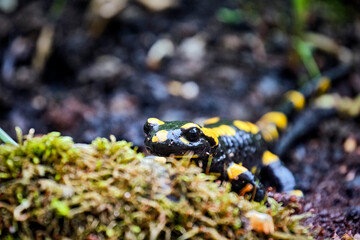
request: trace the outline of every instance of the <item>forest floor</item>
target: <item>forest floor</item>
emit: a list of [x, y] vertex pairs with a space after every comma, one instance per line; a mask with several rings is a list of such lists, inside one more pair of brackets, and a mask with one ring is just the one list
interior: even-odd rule
[[[26, 132], [33, 127], [39, 134], [55, 131], [71, 136], [78, 142], [89, 142], [98, 136], [108, 137], [112, 133], [119, 139], [125, 139], [132, 142], [137, 146], [143, 146], [143, 125], [148, 117], [157, 117], [164, 120], [202, 120], [211, 116], [255, 121], [263, 114], [272, 109], [286, 91], [297, 88], [311, 77], [293, 47], [295, 36], [293, 32], [294, 24], [302, 24], [305, 32], [310, 31], [325, 36], [339, 46], [348, 48], [354, 57], [354, 65], [359, 64], [360, 48], [360, 32], [359, 3], [355, 0], [339, 7], [340, 17], [334, 17], [334, 10], [323, 2], [311, 5], [306, 20], [300, 23], [292, 17], [292, 7], [284, 2], [270, 5], [258, 0], [248, 4], [241, 1], [201, 1], [185, 0], [169, 9], [156, 12], [135, 1], [130, 1], [122, 7], [114, 8], [115, 14], [101, 11], [97, 8], [90, 8], [88, 0], [68, 1], [19, 1], [13, 9], [1, 3], [0, 20], [0, 126], [14, 137], [14, 126], [18, 126]], [[340, 116], [326, 121], [287, 151], [283, 160], [295, 175], [300, 189], [305, 193], [304, 210], [315, 214], [306, 222], [319, 239], [360, 233], [360, 127], [359, 118], [344, 118]], [[344, 96], [355, 97], [360, 91], [360, 69], [354, 68], [329, 90]], [[338, 57], [317, 48], [311, 53], [318, 69], [324, 71], [339, 64]]]

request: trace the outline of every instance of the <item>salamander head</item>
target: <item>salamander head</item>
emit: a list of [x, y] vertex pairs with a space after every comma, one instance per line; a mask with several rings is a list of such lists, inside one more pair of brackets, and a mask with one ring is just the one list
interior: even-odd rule
[[201, 158], [208, 157], [215, 152], [218, 144], [218, 138], [215, 136], [205, 128], [203, 128], [196, 124], [191, 122], [179, 121], [173, 121], [165, 122], [155, 118], [149, 118], [144, 126], [145, 138], [144, 142], [146, 147], [152, 154], [160, 156], [168, 156], [172, 155], [176, 157], [181, 157], [190, 152], [192, 152], [194, 157]]

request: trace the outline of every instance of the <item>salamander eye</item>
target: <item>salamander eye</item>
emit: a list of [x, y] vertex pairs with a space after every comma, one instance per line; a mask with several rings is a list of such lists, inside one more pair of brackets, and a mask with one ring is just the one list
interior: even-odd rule
[[185, 138], [189, 141], [191, 142], [195, 142], [199, 140], [200, 138], [200, 130], [198, 128], [194, 127], [195, 128], [191, 128], [185, 132], [184, 133]]

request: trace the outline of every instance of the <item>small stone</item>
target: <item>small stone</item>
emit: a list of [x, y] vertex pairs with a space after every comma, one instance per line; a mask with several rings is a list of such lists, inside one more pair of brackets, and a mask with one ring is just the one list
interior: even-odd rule
[[18, 1], [16, 0], [0, 0], [0, 9], [6, 13], [10, 13], [14, 11], [17, 7], [18, 5]]
[[47, 101], [45, 97], [41, 95], [37, 95], [39, 96], [36, 96], [32, 99], [31, 104], [32, 107], [37, 110], [41, 110], [45, 108], [47, 104]]
[[350, 171], [349, 171], [345, 177], [345, 180], [348, 182], [353, 181], [355, 178], [356, 174], [356, 170], [352, 170]]
[[96, 0], [92, 1], [92, 10], [95, 12], [103, 18], [108, 19], [113, 17], [119, 13], [119, 12], [125, 8], [127, 4], [127, 0]]
[[136, 0], [139, 2], [147, 8], [152, 11], [156, 11], [156, 12], [165, 10], [176, 6], [178, 2], [177, 0]]
[[352, 153], [350, 152], [354, 152], [357, 147], [357, 142], [355, 137], [351, 136], [349, 137], [348, 137], [344, 143], [344, 148], [345, 152]]
[[173, 56], [175, 49], [174, 45], [171, 40], [167, 39], [159, 39], [153, 44], [148, 53], [146, 61], [147, 66], [151, 69], [155, 69], [155, 70], [160, 68], [161, 62], [165, 57], [169, 57]]
[[252, 229], [258, 232], [261, 232], [266, 234], [273, 233], [275, 230], [274, 223], [272, 218], [270, 215], [258, 212], [254, 210], [250, 211], [245, 215], [250, 219], [250, 224]]
[[222, 40], [224, 48], [230, 50], [237, 50], [241, 47], [243, 43], [240, 36], [233, 34], [227, 34], [229, 35], [225, 35]]
[[192, 81], [191, 81], [184, 83], [182, 86], [182, 96], [186, 99], [193, 99], [197, 97], [199, 93], [199, 88], [198, 84]]
[[182, 93], [182, 86], [183, 84], [181, 82], [173, 80], [174, 81], [170, 81], [167, 87], [168, 89], [168, 91], [171, 95], [176, 96], [180, 96]]
[[181, 55], [187, 59], [197, 61], [201, 60], [205, 55], [206, 42], [205, 41], [201, 36], [197, 35], [193, 36], [195, 37], [187, 38], [180, 44], [179, 49]]
[[345, 165], [341, 165], [339, 168], [339, 173], [344, 174], [347, 172], [347, 166]]

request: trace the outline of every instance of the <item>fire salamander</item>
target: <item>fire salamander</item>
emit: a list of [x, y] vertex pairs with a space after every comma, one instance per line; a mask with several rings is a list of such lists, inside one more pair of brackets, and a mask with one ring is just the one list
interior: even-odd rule
[[[146, 135], [145, 144], [148, 150], [153, 154], [160, 156], [168, 156], [181, 157], [190, 152], [198, 165], [202, 167], [205, 172], [218, 173], [221, 180], [231, 181], [232, 185], [232, 190], [243, 195], [246, 193], [254, 194], [253, 198], [257, 201], [264, 199], [265, 191], [257, 176], [272, 176], [273, 180], [272, 185], [276, 187], [279, 191], [288, 191], [293, 190], [295, 183], [292, 173], [284, 166], [276, 155], [267, 150], [267, 145], [262, 135], [258, 126], [250, 122], [222, 120], [217, 117], [207, 120], [202, 127], [194, 122], [178, 121], [165, 122], [155, 118], [149, 118], [144, 126], [144, 130]], [[274, 112], [270, 114], [278, 114]]]
[[202, 125], [187, 121], [162, 121], [156, 118], [149, 118], [144, 125], [145, 139], [145, 145], [149, 152], [158, 156], [172, 156], [176, 158], [181, 158], [185, 155], [191, 153], [192, 159], [207, 173], [218, 173], [220, 179], [231, 182], [232, 190], [242, 195], [250, 195], [256, 202], [264, 199], [266, 193], [262, 183], [273, 186], [279, 191], [292, 191], [295, 186], [295, 180], [293, 174], [283, 165], [278, 156], [268, 150], [268, 144], [279, 137], [278, 131], [287, 128], [287, 116], [294, 110], [300, 110], [304, 108], [306, 99], [315, 92], [323, 92], [330, 86], [331, 78], [327, 77], [321, 77], [309, 83], [311, 87], [307, 86], [299, 91], [289, 91], [285, 96], [284, 102], [279, 106], [277, 111], [270, 112], [262, 116], [256, 124], [238, 120], [234, 121], [223, 120], [218, 117], [208, 119]]

